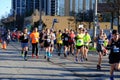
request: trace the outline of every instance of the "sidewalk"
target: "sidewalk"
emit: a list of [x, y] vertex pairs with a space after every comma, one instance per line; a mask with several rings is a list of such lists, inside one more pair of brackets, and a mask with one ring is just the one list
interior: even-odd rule
[[[39, 59], [32, 59], [31, 56], [31, 52], [29, 52], [29, 57], [28, 61], [24, 61], [22, 57], [20, 55], [20, 45], [21, 44], [17, 43], [16, 44], [12, 42], [13, 43], [9, 45], [7, 50], [0, 50], [0, 80], [2, 79], [6, 79], [8, 78], [14, 80], [49, 80], [109, 80], [109, 66], [107, 56], [104, 57], [102, 66], [102, 70], [100, 71], [96, 70], [97, 59], [97, 55], [91, 54], [89, 54], [88, 59], [90, 61], [77, 63], [74, 62], [74, 58], [73, 56], [69, 56], [67, 59], [63, 57], [63, 55], [60, 56], [62, 57], [59, 57], [55, 54], [53, 54], [53, 56], [51, 60], [51, 62], [47, 62], [43, 57], [44, 57], [44, 53], [43, 52], [41, 53], [40, 51], [40, 54]], [[115, 80], [119, 80], [120, 79], [120, 75], [119, 72], [115, 72]]]

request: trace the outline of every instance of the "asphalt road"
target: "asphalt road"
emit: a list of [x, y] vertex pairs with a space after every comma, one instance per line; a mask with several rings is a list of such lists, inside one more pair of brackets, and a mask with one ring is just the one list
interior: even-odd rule
[[[44, 58], [44, 51], [39, 50], [39, 59], [33, 58], [31, 58], [31, 51], [29, 51], [28, 56], [28, 61], [24, 61], [23, 57], [21, 56], [20, 52], [21, 46], [20, 48], [20, 43], [16, 42], [12, 42], [8, 45], [7, 50], [0, 49], [0, 80], [109, 80], [109, 70], [110, 66], [108, 62], [108, 56], [106, 56], [103, 58], [102, 69], [101, 71], [97, 70], [96, 71], [96, 66], [98, 58], [98, 56], [96, 52], [89, 52], [88, 55], [88, 61], [76, 63], [74, 61], [74, 57], [71, 55], [66, 58], [62, 57], [64, 56], [62, 54], [59, 58], [56, 53], [54, 53], [52, 58], [50, 62], [49, 62], [45, 59]], [[116, 71], [115, 74], [115, 80], [120, 80], [120, 72], [118, 71]]]

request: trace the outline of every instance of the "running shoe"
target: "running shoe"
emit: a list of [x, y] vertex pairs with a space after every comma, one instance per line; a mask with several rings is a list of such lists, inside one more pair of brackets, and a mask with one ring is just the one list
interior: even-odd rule
[[88, 58], [85, 58], [85, 61], [88, 61]]
[[70, 53], [72, 54], [73, 57], [74, 55], [74, 53]]
[[40, 57], [37, 55], [36, 58], [37, 59]]
[[114, 80], [114, 77], [112, 76], [110, 76], [110, 80]]
[[85, 60], [81, 57], [80, 60], [82, 62]]
[[24, 60], [27, 61], [27, 57], [24, 57]]
[[78, 58], [75, 58], [75, 62], [78, 62]]
[[64, 57], [68, 57], [67, 56], [64, 52]]
[[71, 52], [67, 52], [67, 55], [71, 54], [69, 53]]
[[32, 58], [34, 58], [34, 54], [32, 54]]
[[97, 70], [101, 70], [101, 66], [99, 65], [97, 65]]
[[44, 56], [44, 59], [46, 59], [46, 56]]
[[47, 61], [50, 62], [50, 58], [48, 56]]
[[58, 56], [60, 56], [60, 53], [58, 53]]

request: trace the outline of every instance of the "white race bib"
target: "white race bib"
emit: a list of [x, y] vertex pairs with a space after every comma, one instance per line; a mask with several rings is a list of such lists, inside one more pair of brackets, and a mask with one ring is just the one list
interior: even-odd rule
[[65, 37], [65, 41], [68, 41], [68, 37]]
[[119, 53], [119, 48], [113, 48], [113, 52], [118, 53]]
[[47, 39], [47, 42], [50, 42], [50, 39]]

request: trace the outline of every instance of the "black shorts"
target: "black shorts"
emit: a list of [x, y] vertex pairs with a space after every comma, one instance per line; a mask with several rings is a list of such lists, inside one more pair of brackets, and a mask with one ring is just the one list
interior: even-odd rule
[[51, 44], [50, 47], [54, 47], [54, 44]]
[[110, 64], [119, 63], [120, 61], [120, 53], [110, 53], [109, 56], [109, 62]]
[[67, 47], [69, 46], [69, 42], [63, 42], [63, 45]]
[[44, 47], [50, 47], [51, 45], [51, 43], [49, 43], [46, 41], [44, 41]]
[[81, 49], [83, 46], [84, 45], [80, 46], [76, 46], [77, 49]]
[[39, 40], [39, 43], [43, 43], [45, 41], [43, 40]]
[[60, 47], [63, 45], [61, 43], [57, 43], [57, 46]]
[[89, 49], [89, 46], [85, 45], [84, 44], [84, 48]]
[[98, 53], [99, 52], [103, 53], [102, 45], [97, 45], [96, 49]]
[[74, 44], [74, 42], [69, 42], [69, 46], [70, 45]]

